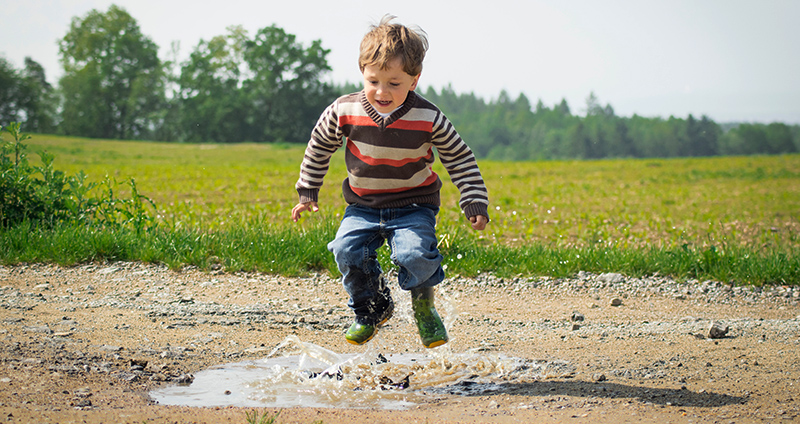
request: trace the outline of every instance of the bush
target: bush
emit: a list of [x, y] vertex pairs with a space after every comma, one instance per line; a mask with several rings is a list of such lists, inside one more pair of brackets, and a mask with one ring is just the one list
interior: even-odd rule
[[[149, 213], [148, 204], [154, 211], [157, 206], [148, 198], [138, 193], [135, 182], [132, 178], [127, 181], [131, 191], [131, 198], [117, 198], [114, 191], [120, 184], [106, 176], [102, 183], [86, 182], [86, 176], [82, 171], [74, 175], [68, 175], [54, 168], [54, 155], [44, 152], [40, 153], [41, 166], [33, 166], [27, 161], [26, 147], [22, 142], [30, 138], [28, 134], [20, 132], [20, 123], [14, 122], [5, 129], [14, 139], [10, 142], [0, 139], [0, 227], [7, 228], [26, 222], [49, 226], [65, 222], [90, 225], [111, 226], [130, 226], [138, 231], [149, 230], [155, 227], [155, 220]], [[97, 197], [90, 196], [96, 188], [99, 192]]]

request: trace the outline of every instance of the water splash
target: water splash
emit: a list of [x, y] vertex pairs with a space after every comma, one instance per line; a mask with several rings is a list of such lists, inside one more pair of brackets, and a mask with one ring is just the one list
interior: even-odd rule
[[290, 335], [272, 351], [266, 359], [222, 365], [197, 373], [193, 384], [164, 387], [151, 392], [151, 397], [161, 404], [192, 406], [287, 407], [297, 406], [314, 407], [402, 409], [430, 400], [432, 396], [469, 395], [498, 391], [503, 383], [526, 383], [545, 378], [567, 374], [573, 371], [573, 366], [564, 362], [550, 362], [516, 358], [482, 352], [455, 353], [445, 348], [434, 349], [422, 354], [388, 354], [380, 343], [371, 342], [365, 352], [353, 355], [340, 354]]

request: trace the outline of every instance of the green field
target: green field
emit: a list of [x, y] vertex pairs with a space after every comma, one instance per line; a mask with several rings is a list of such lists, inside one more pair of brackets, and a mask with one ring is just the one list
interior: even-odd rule
[[[492, 222], [487, 232], [475, 235], [492, 243], [516, 245], [538, 240], [566, 246], [600, 244], [622, 247], [726, 244], [757, 246], [797, 247], [800, 243], [800, 155], [780, 156], [731, 157], [649, 160], [634, 159], [569, 162], [479, 162], [490, 193]], [[106, 175], [122, 180], [133, 176], [140, 191], [158, 203], [159, 215], [168, 221], [181, 221], [186, 225], [214, 229], [255, 217], [279, 226], [290, 225], [289, 213], [297, 198], [294, 187], [304, 146], [260, 144], [187, 144], [109, 141], [38, 135], [28, 142], [31, 153], [45, 149], [56, 155], [56, 167], [70, 173], [84, 170], [92, 180], [100, 180]], [[340, 187], [345, 171], [342, 156], [334, 158], [320, 201], [323, 213], [312, 219], [325, 219], [340, 215], [344, 207]], [[452, 184], [444, 186], [443, 206], [439, 224], [442, 235], [467, 227], [457, 205], [458, 193]], [[439, 166], [436, 171], [447, 181], [447, 173]]]
[[[565, 256], [627, 254], [638, 251], [693, 252], [700, 262], [712, 252], [715, 258], [732, 251], [746, 259], [750, 254], [778, 258], [775, 267], [795, 266], [800, 243], [800, 155], [780, 156], [724, 157], [689, 159], [630, 159], [566, 162], [508, 162], [478, 161], [490, 191], [492, 221], [485, 232], [472, 232], [457, 206], [458, 191], [446, 181], [438, 227], [441, 247], [450, 254], [458, 254], [460, 248], [495, 248], [495, 255], [508, 256], [510, 252], [553, 251], [563, 257], [554, 260], [563, 267], [520, 267], [520, 274], [552, 270], [552, 274], [561, 275], [581, 269], [602, 271], [602, 262], [581, 260], [567, 267]], [[345, 174], [342, 151], [335, 157], [320, 198], [321, 213], [306, 216], [298, 225], [290, 221], [290, 211], [297, 199], [294, 187], [305, 146], [264, 144], [192, 144], [112, 141], [36, 135], [26, 142], [32, 162], [37, 156], [34, 152], [46, 150], [56, 155], [55, 167], [71, 174], [83, 169], [91, 180], [99, 181], [108, 175], [119, 181], [134, 178], [139, 191], [157, 203], [159, 219], [169, 228], [209, 233], [226, 232], [256, 223], [267, 231], [306, 231], [319, 227], [334, 228], [344, 208], [340, 186]], [[500, 259], [490, 257], [472, 265], [463, 264], [462, 273], [491, 271]], [[619, 259], [629, 265], [627, 272], [648, 272], [661, 269], [657, 264], [629, 264], [640, 259]], [[788, 282], [786, 276], [754, 277], [755, 282]], [[447, 174], [439, 164], [437, 171], [448, 182]], [[800, 271], [793, 269], [788, 273], [790, 281]]]

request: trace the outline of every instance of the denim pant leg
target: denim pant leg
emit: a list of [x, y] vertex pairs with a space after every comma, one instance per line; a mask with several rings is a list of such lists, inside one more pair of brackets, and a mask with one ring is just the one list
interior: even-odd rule
[[438, 242], [435, 232], [436, 216], [438, 208], [428, 205], [414, 205], [393, 210], [393, 217], [387, 224], [388, 239], [393, 263], [399, 267], [398, 283], [403, 290], [435, 286], [445, 279], [445, 274], [441, 264], [443, 258], [437, 248]]
[[372, 320], [386, 308], [391, 301], [390, 289], [385, 285], [376, 251], [384, 243], [385, 239], [381, 229], [381, 222], [379, 210], [352, 205], [347, 207], [344, 217], [337, 232], [336, 238], [328, 244], [328, 248], [334, 255], [337, 266], [342, 275], [342, 283], [350, 298], [348, 305], [354, 312], [358, 320], [365, 324], [372, 324]]

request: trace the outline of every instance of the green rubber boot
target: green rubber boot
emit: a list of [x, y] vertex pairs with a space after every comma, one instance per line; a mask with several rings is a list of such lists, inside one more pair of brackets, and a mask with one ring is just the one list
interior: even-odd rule
[[377, 330], [391, 318], [394, 308], [394, 304], [392, 302], [389, 306], [379, 318], [379, 320], [376, 324], [365, 323], [358, 319], [350, 326], [345, 335], [346, 341], [352, 344], [361, 345], [368, 342], [377, 334]]
[[412, 307], [422, 343], [426, 348], [433, 348], [445, 344], [449, 340], [446, 329], [434, 305], [434, 290], [432, 287], [411, 289], [412, 303]]

